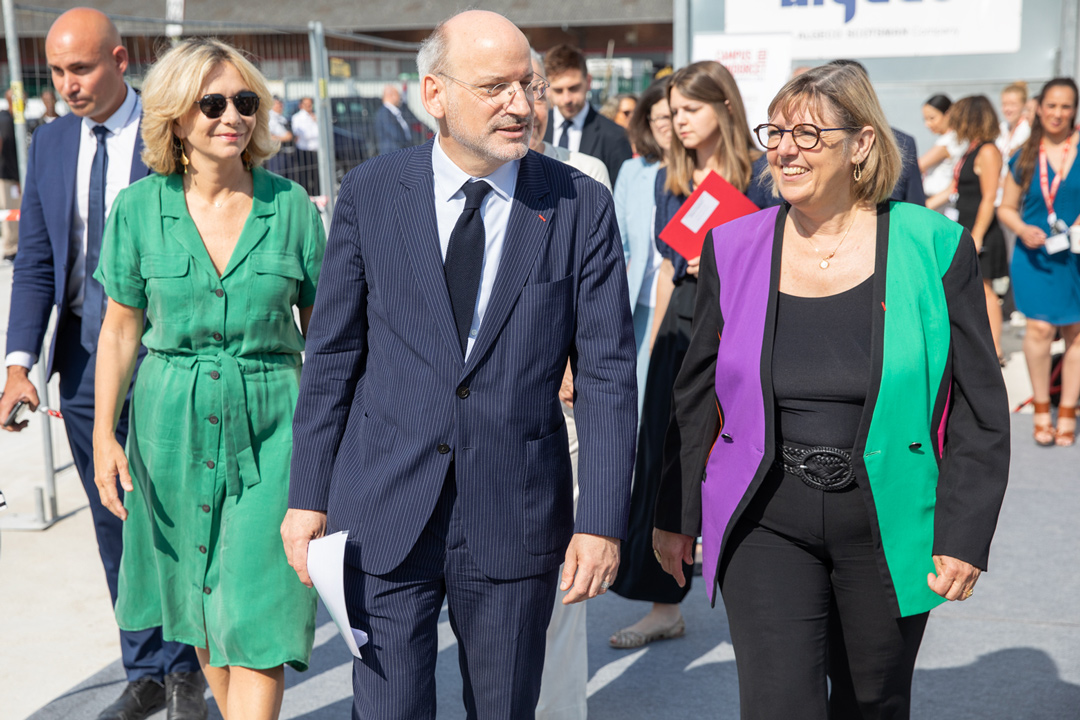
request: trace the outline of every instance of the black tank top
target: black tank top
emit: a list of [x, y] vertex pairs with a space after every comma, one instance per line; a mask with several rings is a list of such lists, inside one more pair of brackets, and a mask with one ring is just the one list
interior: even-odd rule
[[809, 298], [778, 293], [776, 330], [772, 360], [772, 371], [778, 438], [783, 442], [850, 449], [854, 446], [870, 382], [873, 285], [872, 276], [856, 287], [832, 296]]
[[[983, 143], [964, 156], [957, 183], [957, 191], [958, 197], [956, 203], [958, 214], [957, 222], [969, 231], [973, 230], [979, 206], [982, 200], [982, 193], [979, 176], [975, 172], [975, 159], [981, 149], [985, 145], [994, 143]], [[996, 213], [988, 229], [987, 234], [997, 229]]]

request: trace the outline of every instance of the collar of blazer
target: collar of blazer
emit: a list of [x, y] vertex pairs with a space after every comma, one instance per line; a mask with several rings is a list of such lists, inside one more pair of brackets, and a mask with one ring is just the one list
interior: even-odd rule
[[[482, 325], [467, 362], [463, 360], [463, 376], [471, 372], [487, 353], [510, 314], [533, 265], [537, 252], [551, 231], [554, 208], [544, 165], [547, 160], [530, 151], [521, 161], [506, 236], [509, 241], [505, 243], [497, 275]], [[399, 179], [403, 191], [396, 202], [395, 213], [404, 245], [415, 270], [421, 296], [429, 306], [443, 339], [456, 356], [460, 356], [460, 346], [446, 285], [439, 242], [433, 192], [432, 140], [411, 150]]]

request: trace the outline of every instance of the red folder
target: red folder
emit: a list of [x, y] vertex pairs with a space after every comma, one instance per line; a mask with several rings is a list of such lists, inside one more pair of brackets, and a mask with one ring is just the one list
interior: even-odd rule
[[660, 233], [660, 238], [689, 261], [700, 256], [705, 237], [708, 231], [724, 223], [754, 212], [760, 209], [742, 193], [715, 172], [711, 172], [683, 204], [678, 212]]

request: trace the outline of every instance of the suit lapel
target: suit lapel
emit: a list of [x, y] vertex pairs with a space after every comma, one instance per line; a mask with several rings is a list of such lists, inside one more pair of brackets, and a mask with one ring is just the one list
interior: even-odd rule
[[597, 157], [596, 149], [597, 139], [597, 124], [595, 121], [598, 113], [590, 106], [583, 125], [579, 152]]
[[432, 140], [411, 153], [400, 179], [404, 190], [397, 202], [396, 213], [405, 247], [415, 272], [419, 293], [428, 305], [443, 340], [453, 349], [455, 357], [460, 357], [461, 349], [445, 279], [434, 201], [434, 176], [431, 162]]
[[478, 335], [464, 368], [465, 375], [471, 371], [490, 348], [509, 316], [534, 264], [537, 252], [548, 236], [552, 225], [554, 208], [550, 201], [548, 187], [539, 154], [530, 152], [522, 159], [510, 215], [505, 235], [502, 255], [492, 291]]
[[144, 147], [140, 131], [136, 136], [130, 176], [128, 182], [133, 183], [149, 175], [150, 171], [143, 162], [141, 158], [141, 153]]

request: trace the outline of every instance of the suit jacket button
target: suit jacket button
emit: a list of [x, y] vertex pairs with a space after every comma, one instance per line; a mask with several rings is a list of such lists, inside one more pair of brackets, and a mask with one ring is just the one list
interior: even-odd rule
[[469, 397], [470, 391], [467, 386], [459, 386], [456, 391], [457, 396], [462, 399]]
[[919, 450], [922, 446], [922, 444], [918, 442], [913, 442], [909, 445], [909, 449], [913, 451]]
[[448, 454], [451, 449], [449, 445], [444, 443], [438, 445], [437, 449], [440, 454]]
[[722, 432], [721, 437], [724, 441], [729, 443], [733, 442], [733, 439], [731, 435], [727, 433], [723, 433]]

